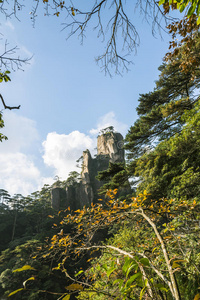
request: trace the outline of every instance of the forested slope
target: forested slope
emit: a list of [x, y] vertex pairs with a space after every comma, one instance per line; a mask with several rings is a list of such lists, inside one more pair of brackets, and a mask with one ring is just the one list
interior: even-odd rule
[[[50, 207], [50, 187], [44, 187], [41, 192], [37, 192], [28, 197], [17, 195], [12, 199], [5, 190], [0, 191], [6, 205], [1, 205], [1, 244], [0, 271], [1, 296], [8, 296], [12, 299], [113, 299], [196, 300], [200, 299], [200, 171], [199, 167], [200, 157], [200, 102], [199, 95], [200, 73], [199, 65], [200, 59], [200, 36], [198, 30], [193, 33], [190, 51], [187, 57], [187, 42], [160, 67], [160, 76], [153, 91], [140, 96], [138, 108], [138, 119], [128, 132], [125, 141], [128, 157], [126, 165], [110, 164], [108, 170], [100, 172], [99, 178], [106, 181], [103, 191], [106, 201], [100, 199], [98, 204], [72, 212], [68, 207], [65, 211], [55, 212]], [[133, 193], [124, 200], [117, 199], [117, 188], [127, 184], [127, 179], [132, 181]], [[191, 61], [191, 52], [196, 62]], [[188, 58], [188, 67], [183, 67]]]

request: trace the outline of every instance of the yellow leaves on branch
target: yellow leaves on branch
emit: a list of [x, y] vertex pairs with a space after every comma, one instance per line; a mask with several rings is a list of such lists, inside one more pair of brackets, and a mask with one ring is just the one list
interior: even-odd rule
[[[182, 210], [182, 206], [188, 205], [185, 207], [188, 208], [197, 205], [195, 200], [191, 203], [180, 202], [176, 206], [173, 199], [168, 200], [164, 198], [155, 201], [149, 199], [147, 191], [145, 191], [137, 197], [133, 197], [130, 202], [125, 200], [121, 201], [117, 199], [117, 189], [113, 190], [108, 190], [107, 195], [108, 199], [105, 201], [104, 205], [100, 203], [94, 204], [90, 207], [85, 207], [74, 212], [72, 210], [69, 214], [69, 208], [65, 217], [60, 225], [71, 225], [73, 234], [64, 234], [63, 229], [58, 233], [52, 237], [50, 246], [48, 249], [49, 252], [54, 251], [62, 251], [62, 255], [66, 260], [72, 254], [78, 257], [81, 253], [83, 251], [87, 250], [88, 245], [88, 241], [91, 241], [95, 233], [100, 229], [113, 224], [119, 223], [129, 216], [135, 218], [135, 223], [138, 228], [146, 223], [144, 219], [144, 211], [147, 212], [149, 220], [154, 221], [159, 220], [159, 218], [167, 213], [170, 218], [171, 214], [171, 211], [178, 213], [178, 209]], [[175, 231], [175, 227], [176, 226], [164, 223], [162, 232], [163, 238], [166, 242], [172, 242], [173, 231]], [[153, 252], [157, 250], [158, 241], [156, 241], [154, 246]], [[82, 289], [79, 285], [76, 289]], [[61, 269], [60, 265], [57, 269]], [[64, 262], [62, 264], [64, 267]]]
[[112, 190], [110, 189], [106, 192], [106, 196], [110, 199], [113, 200], [115, 197], [117, 193], [117, 189]]

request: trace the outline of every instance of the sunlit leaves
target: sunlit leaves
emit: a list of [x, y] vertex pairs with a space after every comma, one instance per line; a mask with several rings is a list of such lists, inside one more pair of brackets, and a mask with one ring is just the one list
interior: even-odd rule
[[70, 295], [66, 295], [61, 299], [64, 300], [69, 300], [70, 299]]
[[11, 80], [8, 74], [10, 74], [10, 70], [9, 72], [8, 70], [4, 72], [0, 72], [0, 83], [4, 81], [6, 82], [11, 81]]
[[7, 296], [10, 297], [23, 290], [25, 288], [22, 288], [18, 289], [12, 292]]
[[32, 281], [35, 280], [35, 277], [31, 277], [29, 278], [23, 282], [24, 289], [25, 287], [26, 289], [26, 284], [28, 281]]
[[24, 265], [23, 267], [13, 270], [13, 274], [15, 272], [20, 272], [30, 270], [35, 270], [35, 268], [34, 268], [29, 265]]
[[177, 0], [171, 1], [173, 0], [160, 0], [159, 3], [159, 5], [163, 5], [163, 6], [165, 13], [168, 13], [169, 11], [170, 6], [172, 10], [176, 9], [180, 11], [180, 13], [186, 12], [185, 14], [187, 17], [189, 19], [194, 16], [196, 17], [197, 15], [197, 25], [199, 25], [200, 23], [200, 5], [199, 1], [193, 0]]
[[[118, 260], [113, 256], [114, 252], [111, 253], [111, 262], [104, 262], [100, 268], [95, 267], [97, 272], [102, 272], [102, 281], [107, 285], [106, 280], [113, 284], [110, 286], [116, 287], [121, 294], [121, 299], [126, 299], [126, 295], [133, 293], [134, 289], [139, 290], [140, 298], [144, 296], [149, 289], [149, 282], [144, 276], [144, 272], [150, 272], [152, 265], [152, 259], [154, 262], [154, 266], [160, 266], [167, 271], [160, 243], [153, 231], [147, 228], [147, 224], [140, 212], [143, 208], [150, 218], [156, 223], [160, 222], [167, 212], [169, 218], [173, 216], [173, 222], [163, 223], [161, 233], [163, 240], [170, 244], [177, 252], [176, 239], [173, 234], [180, 231], [180, 215], [185, 208], [189, 212], [188, 219], [192, 212], [191, 207], [197, 203], [194, 200], [192, 203], [181, 201], [178, 206], [173, 199], [168, 200], [164, 198], [154, 201], [149, 201], [147, 192], [142, 193], [137, 197], [133, 198], [130, 202], [117, 200], [115, 196], [118, 190], [109, 190], [107, 193], [108, 200], [104, 206], [100, 203], [87, 208], [80, 209], [66, 216], [61, 223], [65, 226], [70, 224], [73, 234], [65, 233], [62, 227], [59, 233], [54, 235], [48, 248], [46, 248], [47, 253], [60, 253], [60, 261], [57, 267], [52, 268], [65, 273], [67, 266], [66, 261], [72, 257], [76, 260], [89, 250], [91, 257], [86, 261], [91, 264], [93, 260], [92, 255], [101, 250], [101, 245], [93, 248], [91, 242], [95, 233], [102, 228], [110, 227], [114, 224], [118, 226], [130, 218], [134, 225], [134, 229], [142, 233], [142, 238], [138, 239], [135, 250], [138, 254], [130, 254], [135, 258], [133, 259], [125, 256], [124, 263], [122, 259]], [[78, 270], [74, 276], [83, 282], [81, 285], [75, 281], [66, 288], [70, 291], [77, 290], [81, 291], [85, 290], [84, 283], [84, 278], [91, 277], [88, 273], [82, 270]], [[171, 262], [171, 265], [175, 273], [187, 263], [178, 251], [174, 256]], [[154, 287], [165, 292], [169, 290], [161, 284]], [[126, 240], [122, 238], [122, 241], [117, 243], [117, 247], [123, 248], [123, 243]], [[91, 273], [92, 282], [98, 278], [98, 274]], [[179, 223], [174, 222], [176, 214], [179, 218]], [[143, 256], [144, 251], [147, 251], [147, 257]], [[123, 279], [117, 278], [120, 273]], [[148, 240], [144, 237], [147, 236]]]
[[[181, 62], [180, 69], [183, 72], [187, 73], [188, 71], [192, 73], [192, 80], [194, 80], [196, 76], [195, 74], [199, 64], [199, 31], [200, 17], [197, 18], [197, 14], [192, 14], [189, 18], [185, 17], [179, 21], [175, 21], [168, 25], [168, 29], [170, 34], [171, 34], [173, 39], [170, 43], [170, 47], [171, 51], [165, 55], [165, 61], [172, 61], [176, 59], [181, 56], [183, 58]], [[192, 11], [192, 6], [191, 9]]]

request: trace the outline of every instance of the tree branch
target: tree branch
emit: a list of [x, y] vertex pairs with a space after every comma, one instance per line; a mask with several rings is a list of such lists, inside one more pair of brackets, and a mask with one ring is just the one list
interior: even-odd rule
[[0, 93], [0, 97], [2, 101], [4, 108], [7, 109], [11, 110], [16, 109], [20, 109], [20, 106], [22, 105], [16, 106], [8, 106], [6, 105], [2, 95]]
[[164, 242], [160, 234], [157, 229], [156, 225], [155, 224], [144, 212], [142, 208], [140, 208], [138, 213], [142, 215], [147, 221], [150, 224], [154, 231], [161, 245], [162, 250], [165, 260], [168, 270], [172, 286], [172, 294], [175, 300], [180, 300], [180, 298], [177, 285], [176, 282], [170, 262], [168, 255], [167, 250], [165, 246]]

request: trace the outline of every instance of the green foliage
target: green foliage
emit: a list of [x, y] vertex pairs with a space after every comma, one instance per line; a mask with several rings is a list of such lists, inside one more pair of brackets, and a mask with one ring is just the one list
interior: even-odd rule
[[182, 115], [193, 108], [198, 96], [193, 95], [199, 87], [200, 82], [199, 71], [196, 71], [196, 77], [194, 81], [190, 72], [186, 73], [186, 74], [180, 71], [181, 57], [179, 58], [168, 64], [163, 64], [159, 69], [161, 72], [159, 79], [156, 83], [156, 89], [152, 92], [140, 96], [137, 110], [139, 118], [130, 129], [126, 137], [126, 149], [130, 151], [129, 158], [136, 158], [149, 151], [159, 142], [169, 138], [175, 134], [180, 132], [184, 125], [185, 121]]
[[[10, 81], [10, 78], [8, 74], [10, 74], [10, 71], [1, 72], [1, 69], [0, 71], [0, 83], [4, 82], [2, 81], [6, 82]], [[0, 128], [3, 128], [4, 126], [3, 116], [1, 110], [0, 112]], [[3, 140], [7, 140], [7, 137], [5, 136], [1, 133], [0, 134], [0, 141], [2, 142]]]
[[[191, 199], [192, 202], [196, 197], [199, 197], [199, 113], [199, 98], [200, 76], [198, 67], [192, 69], [188, 68], [182, 70], [182, 64], [185, 59], [184, 53], [185, 49], [189, 45], [185, 44], [180, 48], [180, 52], [167, 63], [164, 63], [159, 69], [161, 72], [154, 91], [140, 96], [137, 110], [139, 117], [135, 123], [129, 130], [125, 140], [126, 142], [125, 147], [128, 151], [128, 161], [124, 169], [115, 170], [113, 166], [99, 175], [109, 181], [105, 184], [111, 188], [120, 186], [127, 177], [133, 179], [133, 187], [137, 188], [137, 195], [146, 189], [151, 198], [158, 199], [162, 197], [181, 199]], [[199, 33], [195, 38], [196, 43], [192, 45], [190, 51], [194, 48], [197, 67], [200, 57]]]
[[[148, 296], [154, 299], [172, 299], [170, 285], [168, 285], [170, 278], [167, 263], [161, 243], [164, 243], [168, 253], [172, 270], [175, 275], [180, 295], [185, 299], [193, 299], [198, 292], [198, 277], [200, 265], [199, 256], [199, 241], [198, 237], [200, 233], [199, 227], [194, 225], [195, 219], [198, 215], [199, 208], [193, 203], [194, 206], [187, 207], [188, 204], [180, 203], [179, 207], [172, 201], [167, 201], [160, 203], [158, 213], [154, 212], [154, 208], [157, 204], [152, 201], [152, 207], [146, 213], [155, 221], [154, 224], [159, 224], [159, 220], [166, 210], [174, 217], [172, 221], [159, 227], [160, 232], [161, 242], [158, 241], [157, 235], [152, 226], [148, 226], [145, 220], [140, 218], [137, 214], [138, 209], [135, 210], [136, 215], [128, 215], [128, 211], [122, 213], [122, 207], [118, 209], [118, 214], [121, 209], [121, 216], [127, 216], [117, 234], [110, 238], [102, 248], [104, 249], [101, 257], [93, 261], [91, 266], [84, 274], [88, 281], [90, 279], [91, 286], [80, 293], [78, 299], [93, 299], [97, 300], [101, 299], [144, 299]], [[138, 207], [138, 205], [145, 208], [145, 196], [142, 201], [139, 198], [133, 207]], [[119, 216], [115, 211], [115, 218], [119, 220]], [[184, 230], [187, 223], [187, 232]], [[195, 208], [195, 211], [188, 213]], [[193, 236], [193, 230], [196, 230]], [[174, 207], [178, 211], [173, 210]], [[112, 210], [109, 215], [112, 215]]]
[[[33, 271], [33, 267], [23, 267], [28, 261], [32, 264], [35, 265], [34, 261], [32, 257], [34, 252], [40, 244], [40, 242], [35, 240], [30, 240], [32, 241], [28, 241], [22, 245], [18, 246], [13, 250], [7, 249], [3, 251], [0, 257], [0, 273], [1, 271], [0, 280], [0, 285], [2, 289], [1, 295], [7, 295], [16, 290], [20, 289], [23, 284], [27, 279], [31, 277], [31, 272]], [[15, 270], [20, 270], [25, 272], [12, 272]], [[23, 299], [25, 298], [20, 298]]]
[[18, 246], [12, 250], [8, 249], [2, 252], [0, 259], [0, 295], [5, 296], [9, 295], [13, 297], [12, 294], [14, 292], [18, 298], [10, 298], [13, 299], [57, 299], [57, 297], [53, 294], [45, 295], [43, 291], [50, 291], [65, 292], [64, 287], [66, 280], [60, 276], [58, 278], [56, 274], [51, 275], [50, 270], [50, 263], [47, 259], [42, 261], [39, 257], [37, 257], [39, 249], [41, 249], [44, 242], [43, 243], [39, 241], [35, 240], [30, 240], [23, 244]]
[[109, 135], [110, 134], [114, 132], [114, 127], [112, 126], [108, 126], [110, 127], [107, 127], [103, 129], [100, 130], [100, 135], [105, 134]]
[[[60, 223], [59, 233], [54, 234], [49, 244], [37, 241], [29, 241], [12, 250], [8, 249], [2, 252], [0, 259], [1, 274], [0, 278], [1, 288], [1, 295], [9, 295], [23, 299], [55, 299], [59, 296], [68, 297], [75, 292], [79, 294], [79, 299], [130, 299], [141, 300], [148, 296], [156, 300], [172, 300], [172, 293], [170, 283], [169, 263], [175, 275], [179, 292], [186, 300], [190, 300], [196, 296], [199, 284], [198, 279], [200, 266], [199, 245], [199, 204], [195, 201], [183, 201], [178, 203], [172, 200], [162, 199], [158, 201], [153, 201], [147, 206], [148, 196], [146, 192], [128, 203], [115, 199], [117, 190], [107, 192], [109, 199], [106, 208], [100, 204], [66, 215]], [[95, 235], [107, 228], [111, 228], [116, 225], [117, 232], [102, 245], [100, 238], [95, 239]], [[169, 258], [167, 262], [163, 249], [163, 244]], [[163, 220], [167, 215], [167, 222], [163, 225]], [[55, 216], [51, 216], [51, 218], [55, 223]], [[68, 290], [67, 295], [64, 286]], [[155, 228], [159, 229], [156, 234]]]
[[50, 235], [53, 230], [51, 227], [53, 221], [48, 217], [53, 211], [51, 204], [50, 187], [45, 185], [40, 192], [36, 192], [29, 196], [25, 197], [19, 194], [15, 195], [12, 198], [7, 191], [0, 189], [0, 197], [1, 201], [0, 212], [1, 217], [0, 220], [0, 250], [6, 249], [9, 245], [12, 249], [21, 244], [32, 238], [40, 239], [44, 239], [48, 235]]
[[78, 172], [74, 171], [70, 172], [68, 177], [66, 181], [66, 186], [77, 185], [75, 184], [79, 183], [80, 179], [80, 174]]
[[[0, 128], [3, 128], [4, 126], [4, 124], [2, 112], [0, 112]], [[1, 133], [0, 134], [0, 139], [1, 143], [3, 140], [7, 140], [7, 137]]]
[[101, 171], [99, 172], [97, 177], [96, 178], [100, 181], [104, 182], [104, 184], [100, 189], [100, 194], [105, 194], [109, 189], [129, 188], [128, 176], [126, 171], [125, 168], [125, 164], [123, 163], [115, 163], [109, 162], [109, 165], [107, 170]]
[[180, 199], [189, 199], [192, 201], [195, 199], [199, 199], [200, 195], [200, 180], [199, 165], [200, 161], [199, 152], [200, 142], [199, 138], [200, 128], [199, 126], [200, 122], [200, 109], [199, 102], [196, 102], [193, 109], [187, 111], [182, 115], [182, 119], [184, 119], [185, 124], [180, 133], [176, 134], [167, 140], [162, 141], [154, 150], [142, 155], [135, 163], [135, 175], [141, 178], [141, 180], [138, 186], [138, 193], [146, 189], [149, 194], [154, 198], [166, 197]]
[[41, 191], [35, 192], [29, 196], [25, 197], [19, 194], [12, 197], [4, 190], [0, 190], [0, 198], [1, 202], [0, 211], [1, 216], [0, 221], [0, 243], [2, 251], [0, 257], [0, 297], [6, 297], [10, 294], [10, 299], [30, 299], [34, 300], [43, 299], [57, 299], [59, 294], [63, 294], [65, 291], [66, 281], [65, 277], [56, 273], [52, 274], [50, 271], [54, 264], [51, 256], [41, 257], [40, 250], [46, 246], [47, 240], [60, 230], [55, 225], [61, 221], [62, 212], [54, 216], [54, 211], [51, 207], [51, 186], [45, 185]]
[[[176, 57], [160, 67], [161, 74], [153, 92], [140, 96], [138, 110], [139, 118], [129, 131], [126, 138], [129, 161], [127, 165], [110, 163], [108, 170], [99, 173], [98, 178], [105, 181], [106, 201], [101, 205], [101, 198], [97, 204], [74, 211], [69, 208], [54, 215], [50, 205], [50, 187], [46, 186], [39, 192], [34, 193], [28, 197], [17, 195], [11, 197], [5, 190], [0, 190], [0, 195], [2, 204], [0, 208], [2, 230], [0, 239], [7, 242], [0, 258], [0, 295], [5, 297], [9, 295], [15, 299], [71, 299], [73, 294], [80, 299], [90, 299], [94, 300], [113, 299], [125, 300], [129, 299], [180, 300], [198, 300], [199, 289], [200, 257], [199, 251], [200, 231], [199, 223], [200, 219], [200, 138], [200, 101], [199, 96], [200, 78], [199, 68], [192, 70], [187, 68], [182, 73], [181, 68], [184, 59], [184, 46]], [[123, 200], [118, 197], [118, 189], [127, 184], [130, 177], [135, 177], [138, 196]], [[73, 171], [65, 182], [57, 181], [59, 188], [78, 184], [78, 173]], [[195, 52], [199, 60], [200, 44], [197, 40]]]
[[0, 83], [4, 81], [6, 82], [11, 81], [11, 80], [8, 74], [10, 74], [10, 71], [6, 70], [8, 71], [3, 72], [2, 73], [0, 69]]
[[164, 5], [166, 8], [166, 5], [168, 5], [172, 7], [172, 9], [177, 8], [175, 9], [179, 10], [181, 14], [182, 12], [186, 11], [186, 14], [189, 19], [193, 14], [197, 15], [198, 19], [197, 20], [197, 24], [200, 24], [200, 5], [198, 1], [194, 0], [177, 0], [173, 1], [167, 0], [160, 0], [159, 3], [159, 5]]

